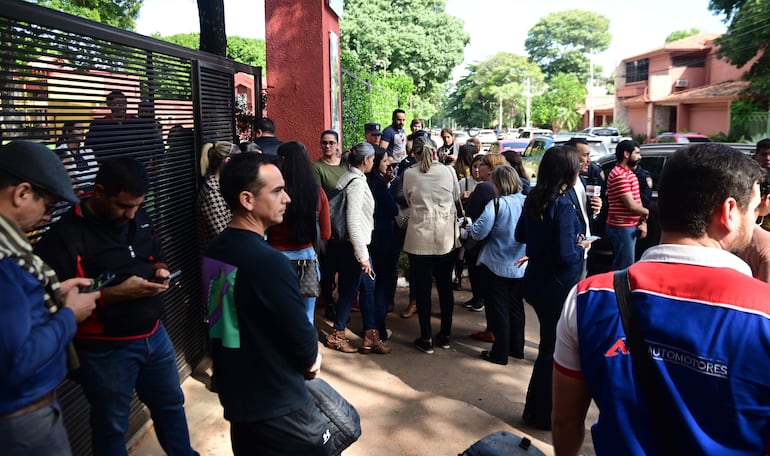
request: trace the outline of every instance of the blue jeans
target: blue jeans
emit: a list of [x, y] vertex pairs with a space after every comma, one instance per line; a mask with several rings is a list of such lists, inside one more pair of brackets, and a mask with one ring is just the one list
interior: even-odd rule
[[70, 456], [71, 452], [66, 429], [63, 422], [61, 408], [57, 400], [35, 411], [11, 418], [0, 418], [0, 447], [4, 456]]
[[[281, 251], [289, 260], [312, 259], [317, 259], [316, 252], [312, 246], [301, 250], [287, 251]], [[308, 318], [311, 325], [314, 324], [314, 316], [316, 300], [316, 297], [303, 297]], [[320, 271], [318, 267], [318, 261], [316, 264], [316, 273], [320, 282]]]
[[386, 309], [375, 309], [374, 296], [374, 287], [375, 281], [366, 274], [362, 274], [360, 263], [355, 258], [352, 245], [348, 242], [336, 244], [327, 250], [327, 255], [331, 255], [338, 266], [338, 283], [339, 295], [336, 310], [336, 321], [334, 327], [338, 330], [344, 330], [349, 317], [353, 301], [358, 293], [358, 300], [364, 331], [371, 329], [381, 330], [384, 325]]
[[125, 434], [128, 428], [130, 404], [135, 390], [140, 400], [149, 408], [158, 440], [167, 455], [198, 455], [191, 447], [184, 407], [184, 397], [179, 384], [175, 350], [164, 327], [161, 323], [155, 334], [147, 338], [131, 341], [106, 351], [78, 351], [81, 366], [76, 375], [91, 406], [90, 421], [92, 432], [92, 447], [94, 456], [126, 455]]
[[613, 270], [620, 270], [626, 268], [635, 262], [636, 227], [626, 228], [619, 228], [606, 225], [606, 233], [613, 247], [614, 253], [612, 267]]

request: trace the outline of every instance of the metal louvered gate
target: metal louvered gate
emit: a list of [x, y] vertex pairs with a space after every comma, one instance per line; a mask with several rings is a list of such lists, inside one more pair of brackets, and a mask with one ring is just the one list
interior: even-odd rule
[[[67, 161], [76, 188], [87, 191], [100, 160], [109, 156], [132, 156], [143, 162], [148, 169], [151, 185], [144, 204], [153, 219], [171, 268], [183, 270], [182, 276], [163, 296], [165, 308], [163, 319], [177, 351], [177, 364], [183, 380], [203, 356], [205, 335], [201, 297], [195, 209], [199, 184], [199, 152], [203, 141], [236, 140], [234, 74], [238, 72], [253, 76], [252, 98], [247, 101], [253, 112], [261, 113], [261, 69], [173, 45], [15, 0], [4, 0], [0, 14], [0, 143], [22, 138], [48, 144]], [[77, 455], [91, 455], [88, 405], [78, 385], [68, 380], [58, 389], [73, 453]], [[128, 439], [150, 418], [146, 410], [135, 398], [132, 404]], [[107, 106], [108, 93], [125, 95], [125, 108], [120, 100]], [[44, 227], [31, 238], [46, 235]]]

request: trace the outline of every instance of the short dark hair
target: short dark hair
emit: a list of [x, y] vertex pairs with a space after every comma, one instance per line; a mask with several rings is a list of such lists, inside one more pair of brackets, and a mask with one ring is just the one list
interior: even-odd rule
[[629, 151], [629, 153], [633, 152], [636, 147], [638, 147], [637, 143], [631, 140], [624, 140], [619, 142], [616, 148], [615, 154], [617, 162], [620, 163], [624, 158], [624, 153]]
[[255, 129], [270, 133], [275, 133], [275, 124], [271, 119], [266, 117], [262, 117], [255, 122]]
[[135, 197], [142, 196], [146, 194], [149, 188], [149, 178], [145, 167], [136, 159], [129, 157], [120, 157], [104, 160], [96, 174], [94, 182], [102, 187], [107, 196], [116, 196], [122, 192], [126, 192]]
[[762, 149], [770, 149], [770, 138], [765, 138], [757, 142], [756, 147], [756, 152], [757, 152]]
[[109, 101], [113, 100], [117, 98], [121, 98], [125, 99], [127, 98], [125, 94], [122, 91], [118, 90], [114, 90], [110, 92], [106, 95], [106, 100]]
[[220, 191], [225, 201], [233, 212], [240, 209], [239, 196], [242, 191], [249, 191], [257, 195], [265, 185], [260, 176], [260, 168], [265, 165], [276, 164], [276, 157], [272, 155], [268, 155], [257, 153], [247, 153], [249, 152], [236, 155], [226, 164], [220, 174]]
[[588, 145], [588, 142], [586, 138], [580, 137], [572, 137], [564, 144], [577, 148], [577, 144], [581, 144]]
[[339, 142], [339, 134], [334, 130], [325, 130], [321, 133], [320, 137], [321, 139], [326, 135], [332, 135], [335, 137], [335, 141]]
[[395, 109], [392, 114], [392, 120], [395, 121], [396, 117], [397, 114], [402, 113], [400, 114], [405, 114], [405, 112], [403, 109], [397, 108], [399, 109]]
[[717, 143], [698, 143], [677, 150], [665, 163], [660, 179], [658, 194], [661, 227], [663, 231], [679, 233], [695, 238], [703, 236], [709, 227], [715, 210], [728, 198], [733, 197], [741, 210], [745, 210], [752, 196], [753, 185], [761, 181], [764, 172], [760, 165], [750, 157], [726, 145]]

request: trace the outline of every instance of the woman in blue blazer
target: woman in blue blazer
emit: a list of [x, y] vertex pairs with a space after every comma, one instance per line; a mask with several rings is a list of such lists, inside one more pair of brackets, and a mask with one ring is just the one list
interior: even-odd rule
[[515, 237], [518, 242], [525, 243], [528, 263], [524, 277], [524, 297], [536, 312], [540, 325], [540, 341], [538, 355], [529, 385], [523, 416], [525, 423], [540, 429], [550, 430], [552, 398], [551, 391], [552, 368], [556, 326], [567, 294], [577, 282], [582, 271], [583, 254], [590, 242], [584, 240], [574, 205], [566, 193], [574, 186], [580, 166], [578, 154], [575, 148], [568, 146], [556, 146], [546, 151], [538, 169], [537, 182], [525, 201], [523, 214], [516, 228]]

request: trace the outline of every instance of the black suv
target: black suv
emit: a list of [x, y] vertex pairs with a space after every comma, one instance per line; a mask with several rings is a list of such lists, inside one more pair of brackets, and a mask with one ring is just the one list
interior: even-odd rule
[[[636, 240], [636, 256], [638, 260], [646, 249], [659, 243], [660, 239], [660, 227], [657, 208], [657, 192], [661, 174], [666, 161], [675, 151], [684, 146], [677, 144], [649, 144], [640, 146], [641, 158], [640, 165], [651, 174], [653, 182], [652, 200], [649, 207], [650, 213], [648, 220], [648, 235], [643, 239]], [[602, 193], [603, 205], [599, 218], [592, 225], [592, 234], [602, 237], [593, 243], [589, 253], [587, 266], [589, 275], [604, 272], [611, 270], [613, 252], [611, 244], [605, 233], [605, 225], [608, 205], [605, 186]], [[605, 179], [616, 163], [615, 153], [601, 157], [595, 161], [602, 167]], [[752, 144], [729, 143], [728, 145], [747, 154], [754, 154], [756, 147]]]

